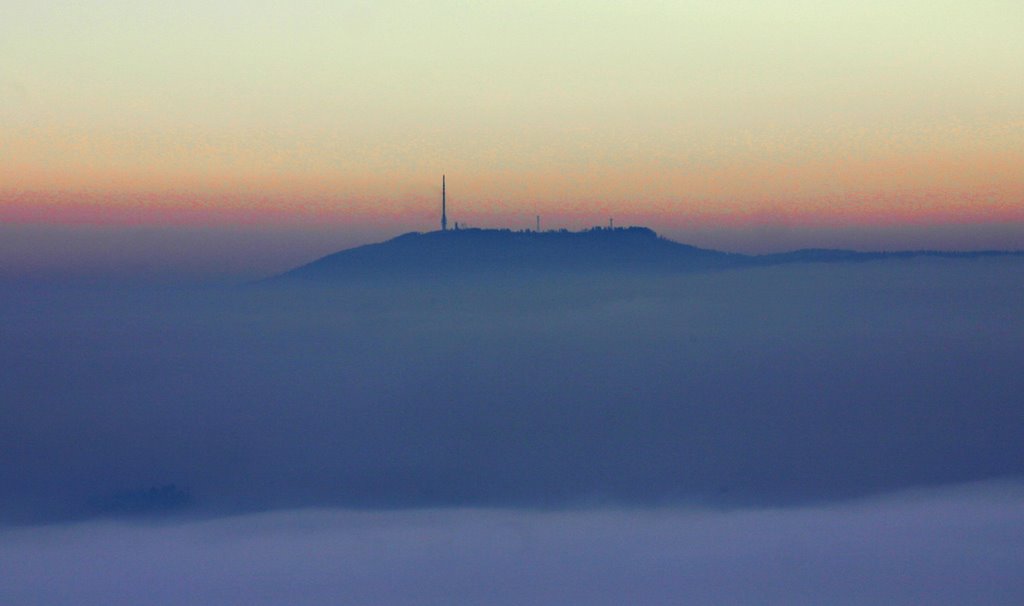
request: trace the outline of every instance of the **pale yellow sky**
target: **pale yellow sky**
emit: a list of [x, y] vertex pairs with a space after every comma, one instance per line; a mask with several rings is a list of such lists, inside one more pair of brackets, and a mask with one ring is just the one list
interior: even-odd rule
[[497, 223], [539, 212], [572, 221], [604, 220], [608, 212], [661, 225], [848, 224], [1024, 222], [1024, 3], [1007, 1], [935, 2], [393, 2], [94, 2], [0, 2], [0, 220], [11, 221], [159, 222], [178, 218], [186, 222], [305, 221], [347, 223], [432, 216], [440, 173], [449, 174], [466, 220]]

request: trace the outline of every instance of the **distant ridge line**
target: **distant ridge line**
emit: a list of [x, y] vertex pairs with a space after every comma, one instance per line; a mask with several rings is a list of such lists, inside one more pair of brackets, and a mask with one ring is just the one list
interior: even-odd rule
[[460, 227], [426, 232], [409, 232], [385, 241], [339, 251], [263, 281], [294, 280], [307, 281], [426, 276], [434, 277], [547, 272], [597, 272], [613, 270], [671, 272], [715, 270], [748, 267], [761, 267], [797, 263], [848, 263], [924, 257], [962, 259], [1024, 255], [1022, 250], [941, 251], [926, 250], [866, 252], [842, 249], [807, 248], [787, 252], [753, 255], [705, 249], [673, 241], [644, 226], [617, 227], [603, 226], [577, 231], [564, 229], [542, 231]]

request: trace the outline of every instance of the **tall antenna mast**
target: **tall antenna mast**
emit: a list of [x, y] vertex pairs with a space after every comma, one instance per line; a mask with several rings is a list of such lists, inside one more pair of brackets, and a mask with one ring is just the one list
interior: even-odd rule
[[442, 208], [441, 227], [442, 231], [447, 231], [446, 205], [446, 195], [445, 174], [442, 177]]

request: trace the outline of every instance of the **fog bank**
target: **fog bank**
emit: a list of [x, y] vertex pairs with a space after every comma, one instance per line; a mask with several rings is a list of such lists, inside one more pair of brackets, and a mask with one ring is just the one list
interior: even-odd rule
[[0, 292], [0, 409], [0, 522], [43, 521], [112, 514], [193, 512], [222, 514], [304, 506], [385, 507], [559, 507], [586, 504], [659, 505], [667, 504], [778, 505], [820, 502], [915, 487], [1024, 475], [1024, 373], [1024, 263], [1017, 259], [938, 260], [920, 259], [846, 265], [805, 265], [674, 276], [610, 275], [364, 283], [315, 288], [157, 289], [24, 288]]
[[301, 510], [191, 522], [149, 523], [98, 522], [0, 531], [0, 602], [11, 604], [87, 605], [260, 604], [332, 605], [339, 604], [778, 604], [895, 605], [950, 604], [1009, 605], [1024, 601], [1024, 487], [1013, 484], [964, 486], [937, 492], [909, 493], [833, 506], [725, 511], [674, 508], [540, 512], [482, 509], [453, 509], [392, 512]]

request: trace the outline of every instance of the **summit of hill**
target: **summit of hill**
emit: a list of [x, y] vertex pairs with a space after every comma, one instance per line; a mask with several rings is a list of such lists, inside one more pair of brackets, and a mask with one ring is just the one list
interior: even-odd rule
[[744, 264], [750, 257], [690, 246], [661, 237], [647, 227], [599, 227], [581, 231], [543, 231], [469, 228], [407, 233], [384, 242], [342, 250], [285, 273], [280, 277], [303, 280], [320, 280], [379, 276], [428, 275], [436, 276], [520, 272], [543, 272], [628, 270], [675, 271], [691, 269], [721, 268]]
[[805, 249], [775, 254], [749, 255], [695, 247], [662, 237], [649, 227], [596, 227], [582, 231], [554, 230], [546, 231], [468, 228], [406, 233], [389, 240], [338, 251], [274, 277], [270, 281], [325, 283], [350, 280], [464, 277], [509, 277], [552, 274], [588, 274], [609, 272], [666, 273], [780, 265], [795, 263], [847, 263], [930, 257], [965, 259], [999, 256], [1022, 256], [1023, 251], [922, 251], [866, 252], [832, 249]]

